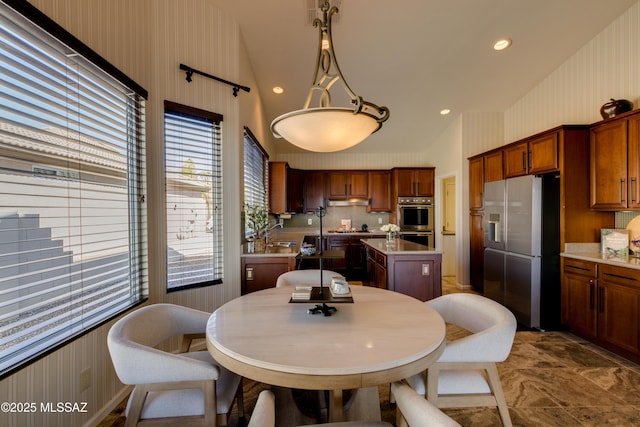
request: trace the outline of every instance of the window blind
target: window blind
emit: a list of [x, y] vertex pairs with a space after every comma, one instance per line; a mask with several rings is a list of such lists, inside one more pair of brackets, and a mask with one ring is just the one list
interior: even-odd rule
[[[244, 136], [244, 201], [245, 205], [256, 206], [263, 206], [268, 210], [268, 157], [251, 132], [245, 129]], [[245, 227], [245, 237], [251, 235], [252, 231]]]
[[221, 283], [223, 276], [223, 243], [224, 233], [222, 219], [222, 171], [221, 116], [172, 103], [165, 103], [165, 159], [167, 214], [167, 288], [171, 291], [198, 286], [204, 286]]
[[144, 100], [142, 96], [68, 46], [2, 2], [0, 6], [0, 191], [0, 371], [4, 373], [48, 351], [145, 299], [148, 293], [147, 284], [146, 227], [145, 223]]

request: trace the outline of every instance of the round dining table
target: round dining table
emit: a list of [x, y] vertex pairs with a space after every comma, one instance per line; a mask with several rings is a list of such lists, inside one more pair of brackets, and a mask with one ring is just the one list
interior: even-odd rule
[[439, 358], [445, 346], [445, 324], [440, 315], [426, 304], [412, 297], [399, 293], [367, 286], [351, 286], [352, 303], [330, 303], [337, 310], [330, 316], [309, 313], [314, 304], [291, 300], [293, 287], [272, 288], [244, 295], [228, 302], [212, 313], [207, 324], [206, 335], [207, 348], [218, 363], [236, 374], [264, 383], [282, 387], [312, 390], [327, 390], [331, 392], [329, 415], [332, 421], [340, 420], [342, 411], [334, 410], [341, 404], [342, 390], [365, 388], [400, 380], [424, 371]]

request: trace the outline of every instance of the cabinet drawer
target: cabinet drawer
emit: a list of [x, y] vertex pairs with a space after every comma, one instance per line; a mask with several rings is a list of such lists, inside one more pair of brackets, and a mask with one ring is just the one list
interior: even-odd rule
[[371, 252], [370, 257], [378, 264], [386, 268], [386, 256], [383, 254], [375, 250], [371, 250]]
[[600, 264], [598, 272], [598, 277], [600, 281], [602, 281], [635, 288], [640, 289], [640, 270], [622, 267], [619, 267], [606, 264]]
[[597, 270], [596, 268], [596, 264], [592, 262], [575, 259], [565, 258], [564, 261], [564, 273], [570, 273], [595, 278]]

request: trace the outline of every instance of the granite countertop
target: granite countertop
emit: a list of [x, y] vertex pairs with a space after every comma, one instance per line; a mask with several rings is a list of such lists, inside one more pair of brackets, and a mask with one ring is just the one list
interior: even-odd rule
[[[269, 234], [269, 242], [293, 242], [294, 244], [288, 247], [276, 246], [267, 246], [265, 251], [248, 253], [248, 244], [243, 244], [241, 257], [260, 257], [264, 256], [275, 257], [296, 257], [299, 253], [305, 236], [319, 236], [319, 229], [309, 228], [293, 229], [276, 229]], [[323, 237], [332, 236], [351, 236], [366, 237], [384, 235], [382, 231], [374, 231], [364, 232], [360, 231], [341, 233], [327, 231], [323, 230]]]
[[370, 238], [361, 240], [365, 245], [369, 246], [378, 251], [385, 254], [442, 254], [442, 251], [416, 243], [401, 239], [394, 239], [394, 241], [390, 243], [386, 239], [374, 238]]
[[587, 261], [636, 269], [640, 269], [640, 258], [632, 256], [622, 257], [601, 253], [599, 243], [567, 243], [565, 246], [565, 251], [560, 254], [563, 257], [577, 259]]

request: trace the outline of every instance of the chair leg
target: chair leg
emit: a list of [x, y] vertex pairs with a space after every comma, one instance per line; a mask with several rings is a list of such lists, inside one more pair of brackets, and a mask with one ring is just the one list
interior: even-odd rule
[[240, 382], [236, 396], [236, 402], [238, 413], [239, 418], [245, 419], [243, 418], [245, 417], [244, 402], [243, 377], [242, 379], [241, 377]]
[[147, 391], [142, 385], [138, 385], [134, 387], [129, 399], [129, 410], [125, 422], [125, 427], [131, 427], [136, 426], [141, 416], [142, 411], [145, 399], [146, 399]]
[[425, 398], [438, 407], [438, 389], [439, 373], [440, 369], [435, 366], [430, 366], [426, 372], [424, 381], [425, 385]]
[[497, 369], [496, 364], [490, 364], [486, 369], [488, 377], [489, 385], [495, 397], [499, 413], [504, 427], [512, 427], [511, 421], [506, 401]]

